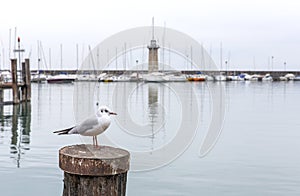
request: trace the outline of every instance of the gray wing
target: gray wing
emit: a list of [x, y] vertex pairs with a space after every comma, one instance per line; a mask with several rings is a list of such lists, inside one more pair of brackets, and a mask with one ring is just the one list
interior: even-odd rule
[[95, 116], [88, 118], [85, 120], [80, 124], [72, 129], [69, 133], [72, 134], [81, 134], [87, 131], [88, 130], [93, 128], [98, 125], [98, 120], [96, 116]]

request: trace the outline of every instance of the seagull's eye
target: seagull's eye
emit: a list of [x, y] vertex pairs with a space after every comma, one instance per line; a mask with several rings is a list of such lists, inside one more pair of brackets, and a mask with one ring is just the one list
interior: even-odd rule
[[101, 113], [103, 113], [103, 109], [101, 109]]
[[108, 111], [109, 110], [105, 109], [105, 112], [108, 113]]

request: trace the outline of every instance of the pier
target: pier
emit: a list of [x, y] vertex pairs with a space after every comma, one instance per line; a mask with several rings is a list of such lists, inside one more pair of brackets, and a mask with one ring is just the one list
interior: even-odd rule
[[[10, 82], [1, 82], [0, 85], [0, 104], [4, 105], [5, 104], [19, 104], [20, 102], [29, 101], [31, 100], [31, 82], [30, 67], [30, 63], [29, 59], [25, 59], [25, 62], [22, 62], [21, 79], [21, 81], [18, 81], [18, 80], [17, 59], [11, 59], [11, 75], [12, 81]], [[4, 90], [6, 90], [7, 89], [11, 89], [12, 91], [12, 100], [10, 101], [4, 101]]]

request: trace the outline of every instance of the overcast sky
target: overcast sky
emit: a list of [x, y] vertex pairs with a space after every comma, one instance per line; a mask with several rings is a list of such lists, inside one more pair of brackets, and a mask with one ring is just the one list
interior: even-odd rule
[[274, 69], [283, 69], [285, 61], [287, 69], [300, 69], [300, 0], [253, 0], [249, 1], [237, 0], [194, 0], [174, 0], [170, 1], [156, 0], [151, 1], [135, 0], [88, 0], [80, 1], [46, 0], [9, 0], [1, 2], [0, 13], [0, 64], [3, 68], [3, 50], [6, 59], [4, 63], [8, 64], [9, 28], [14, 38], [15, 27], [17, 27], [17, 36], [21, 36], [22, 47], [26, 49], [25, 57], [31, 52], [31, 61], [32, 69], [36, 68], [37, 39], [41, 41], [45, 55], [48, 61], [49, 48], [51, 48], [52, 68], [60, 68], [60, 43], [63, 47], [63, 66], [67, 69], [76, 68], [76, 44], [79, 44], [79, 61], [88, 53], [88, 46], [94, 47], [106, 38], [121, 31], [135, 27], [151, 25], [151, 19], [154, 15], [156, 25], [163, 26], [165, 21], [167, 27], [186, 33], [204, 45], [207, 50], [212, 50], [212, 57], [219, 66], [220, 41], [223, 46], [223, 60], [230, 60], [230, 66], [239, 69], [271, 69], [271, 56], [275, 57], [273, 61]]

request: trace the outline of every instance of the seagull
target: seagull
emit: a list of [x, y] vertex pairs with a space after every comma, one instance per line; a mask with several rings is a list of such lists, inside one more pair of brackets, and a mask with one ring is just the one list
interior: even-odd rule
[[102, 133], [110, 126], [111, 120], [110, 115], [117, 115], [116, 113], [111, 111], [107, 106], [100, 106], [96, 114], [88, 118], [78, 125], [67, 129], [55, 131], [52, 133], [57, 133], [58, 135], [71, 134], [79, 134], [85, 136], [92, 136], [93, 138], [93, 145], [97, 147], [98, 147], [97, 135], [101, 134]]

